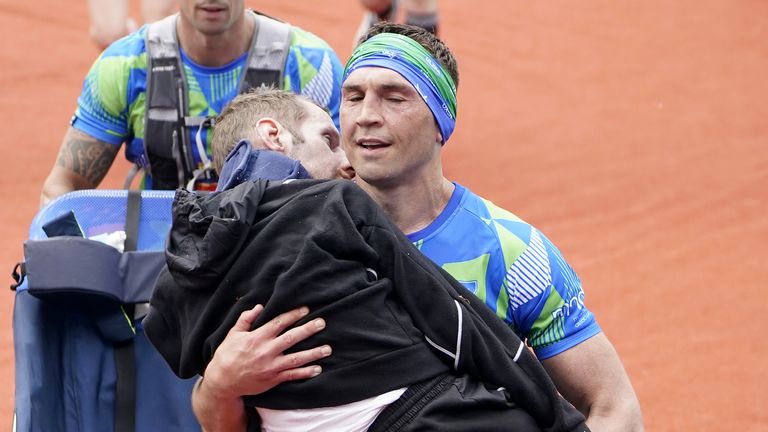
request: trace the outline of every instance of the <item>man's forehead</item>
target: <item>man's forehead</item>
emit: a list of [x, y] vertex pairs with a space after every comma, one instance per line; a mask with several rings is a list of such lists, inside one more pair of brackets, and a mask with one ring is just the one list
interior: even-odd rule
[[314, 103], [309, 101], [302, 101], [304, 105], [306, 116], [305, 120], [308, 119], [318, 122], [328, 123], [333, 125], [333, 121], [327, 111]]
[[394, 87], [403, 86], [412, 87], [410, 83], [401, 75], [397, 71], [382, 67], [361, 67], [352, 72], [343, 83], [342, 88], [347, 88], [358, 87], [363, 85], [379, 87]]

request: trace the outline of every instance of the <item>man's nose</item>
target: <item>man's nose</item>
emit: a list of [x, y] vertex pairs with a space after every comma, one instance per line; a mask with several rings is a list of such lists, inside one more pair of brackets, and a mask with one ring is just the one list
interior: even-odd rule
[[357, 114], [356, 123], [359, 125], [381, 124], [382, 120], [380, 109], [379, 101], [374, 97], [366, 95], [360, 103], [360, 107]]
[[356, 174], [354, 169], [349, 162], [345, 159], [345, 160], [342, 164], [339, 169], [339, 174], [340, 178], [348, 180], [350, 180], [354, 178]]

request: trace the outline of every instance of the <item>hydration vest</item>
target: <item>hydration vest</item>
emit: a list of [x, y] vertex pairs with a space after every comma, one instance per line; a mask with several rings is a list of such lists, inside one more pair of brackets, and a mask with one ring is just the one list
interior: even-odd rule
[[[204, 179], [215, 188], [216, 177], [202, 139], [202, 130], [213, 127], [215, 117], [189, 116], [187, 81], [179, 50], [176, 28], [178, 13], [149, 25], [145, 40], [148, 64], [145, 115], [144, 150], [147, 160], [144, 170], [152, 179], [152, 189], [175, 189], [179, 187], [194, 189], [196, 181]], [[247, 9], [247, 14], [254, 18], [255, 26], [246, 64], [238, 85], [238, 94], [262, 86], [274, 86], [281, 89], [284, 76], [284, 67], [291, 43], [292, 30], [291, 25]], [[196, 166], [193, 156], [192, 145], [196, 145], [203, 167]], [[190, 132], [196, 130], [194, 143], [190, 143]]]

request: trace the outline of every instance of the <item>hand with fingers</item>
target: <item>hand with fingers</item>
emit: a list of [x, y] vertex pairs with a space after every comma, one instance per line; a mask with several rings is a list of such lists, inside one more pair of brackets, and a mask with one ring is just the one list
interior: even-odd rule
[[192, 396], [193, 411], [206, 432], [222, 430], [245, 430], [246, 424], [245, 410], [241, 397], [265, 392], [283, 382], [311, 378], [321, 373], [321, 367], [310, 363], [331, 355], [331, 347], [326, 345], [285, 355], [287, 349], [321, 331], [325, 326], [324, 319], [318, 318], [290, 330], [284, 331], [309, 313], [308, 308], [303, 307], [281, 314], [262, 326], [251, 330], [252, 325], [263, 310], [262, 304], [243, 312], [218, 348], [206, 369], [204, 377], [199, 379]]

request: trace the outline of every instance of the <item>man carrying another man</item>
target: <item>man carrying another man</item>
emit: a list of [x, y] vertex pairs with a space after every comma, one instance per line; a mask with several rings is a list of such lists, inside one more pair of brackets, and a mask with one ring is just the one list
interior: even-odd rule
[[[441, 430], [495, 431], [500, 423], [519, 430], [559, 432], [585, 432], [584, 417], [558, 395], [549, 377], [521, 340], [478, 299], [416, 250], [365, 192], [349, 181], [267, 182], [263, 180], [306, 179], [310, 172], [316, 177], [344, 177], [343, 166], [350, 167], [339, 148], [335, 128], [321, 109], [298, 96], [275, 90], [261, 90], [236, 97], [218, 119], [214, 137], [214, 155], [222, 155], [241, 136], [252, 140], [237, 142], [220, 171], [219, 193], [207, 195], [178, 190], [173, 205], [173, 223], [166, 246], [167, 271], [162, 271], [152, 294], [150, 311], [143, 322], [145, 333], [178, 376], [185, 378], [203, 373], [213, 354], [243, 312], [250, 314], [257, 303], [265, 306], [256, 327], [285, 311], [305, 304], [313, 312], [303, 319], [314, 322], [319, 315], [332, 324], [304, 346], [320, 342], [335, 353], [323, 361], [324, 373], [312, 380], [286, 383], [259, 395], [249, 395], [246, 402], [257, 410], [260, 417], [248, 423], [265, 431], [318, 430], [377, 431], [408, 430], [430, 425]], [[462, 409], [460, 420], [452, 412], [457, 405]], [[306, 170], [299, 162], [284, 155], [294, 156], [307, 163]]]
[[[555, 247], [538, 230], [509, 213], [443, 177], [440, 156], [441, 147], [449, 138], [455, 125], [457, 72], [455, 60], [449, 50], [432, 35], [412, 27], [385, 24], [374, 26], [354, 52], [345, 70], [341, 107], [342, 145], [356, 173], [356, 181], [386, 212], [392, 220], [422, 252], [464, 284], [531, 345], [562, 394], [587, 416], [587, 424], [595, 431], [620, 431], [643, 430], [638, 401], [614, 348], [600, 330], [590, 312], [583, 305], [583, 292], [578, 278]], [[296, 309], [257, 329], [249, 329], [260, 312], [259, 306], [243, 314], [215, 354], [192, 396], [194, 409], [206, 431], [229, 430], [245, 423], [241, 396], [261, 393], [282, 382], [310, 378], [320, 371], [311, 363], [328, 355], [328, 346], [285, 355], [283, 351], [323, 329], [322, 319], [282, 332], [307, 313]]]

